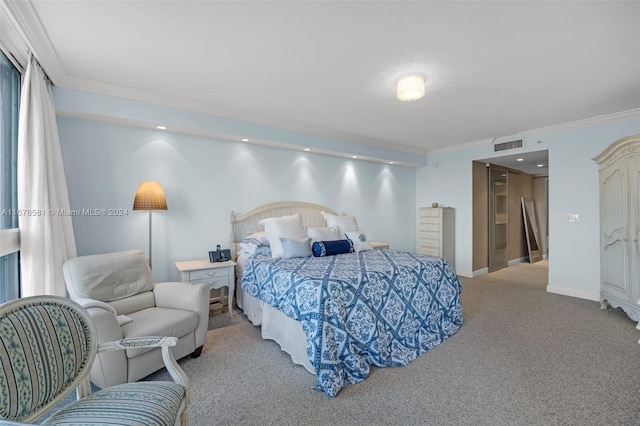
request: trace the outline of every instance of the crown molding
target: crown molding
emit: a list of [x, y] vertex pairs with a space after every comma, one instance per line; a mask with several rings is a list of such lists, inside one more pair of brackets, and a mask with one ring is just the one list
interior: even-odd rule
[[519, 132], [518, 135], [525, 136], [530, 136], [550, 133], [567, 130], [584, 127], [601, 124], [633, 118], [640, 118], [640, 108], [593, 117], [545, 127], [529, 130]]
[[[31, 51], [42, 67], [51, 81], [55, 84], [58, 84], [66, 78], [67, 74], [35, 10], [31, 1], [2, 0], [3, 8], [9, 17], [16, 30], [24, 42], [27, 49]], [[20, 57], [24, 53], [26, 57], [26, 52], [19, 52]]]

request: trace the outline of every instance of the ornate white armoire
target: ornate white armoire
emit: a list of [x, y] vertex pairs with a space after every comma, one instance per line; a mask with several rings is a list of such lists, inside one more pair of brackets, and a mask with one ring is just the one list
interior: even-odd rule
[[600, 199], [600, 219], [601, 287], [600, 300], [602, 308], [606, 309], [607, 303], [614, 307], [620, 307], [635, 321], [640, 321], [640, 135], [634, 135], [617, 140], [594, 159], [599, 167]]

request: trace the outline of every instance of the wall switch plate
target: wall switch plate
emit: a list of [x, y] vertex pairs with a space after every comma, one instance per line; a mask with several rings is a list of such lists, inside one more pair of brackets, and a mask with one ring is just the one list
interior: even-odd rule
[[579, 223], [580, 221], [580, 214], [568, 214], [567, 217], [568, 222], [573, 223]]

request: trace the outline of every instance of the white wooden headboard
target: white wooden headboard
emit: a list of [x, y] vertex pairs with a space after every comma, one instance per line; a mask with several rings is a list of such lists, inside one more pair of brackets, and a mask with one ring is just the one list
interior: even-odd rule
[[294, 201], [282, 201], [263, 205], [255, 208], [246, 213], [242, 214], [232, 211], [231, 216], [231, 237], [230, 246], [234, 260], [239, 247], [237, 246], [247, 234], [264, 230], [258, 223], [259, 221], [266, 218], [277, 217], [302, 213], [303, 225], [311, 227], [322, 227], [326, 226], [326, 222], [320, 213], [323, 211], [332, 214], [337, 214], [331, 209], [321, 205], [311, 203]]

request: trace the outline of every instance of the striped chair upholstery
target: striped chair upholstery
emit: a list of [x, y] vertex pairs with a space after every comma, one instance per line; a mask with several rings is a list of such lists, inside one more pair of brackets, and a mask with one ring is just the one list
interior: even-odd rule
[[[79, 399], [61, 409], [45, 420], [42, 424], [68, 425], [72, 424], [163, 425], [187, 424], [188, 392], [186, 378], [181, 370], [177, 374], [183, 379], [175, 382], [147, 382], [129, 383], [107, 388], [91, 394], [89, 380], [89, 373], [98, 348], [95, 329], [92, 319], [85, 309], [71, 300], [53, 296], [39, 296], [19, 299], [0, 305], [0, 421], [32, 422], [39, 418], [77, 388]], [[170, 344], [164, 342], [163, 353], [172, 369], [177, 367], [168, 347], [178, 339], [172, 339]], [[104, 345], [106, 350], [121, 349], [124, 341]], [[165, 339], [155, 338], [133, 344], [157, 344]]]
[[45, 421], [42, 425], [66, 425], [103, 424], [125, 426], [154, 425], [173, 425], [184, 397], [184, 388], [174, 382], [153, 382], [149, 381], [117, 385], [94, 393], [71, 405], [66, 407], [54, 414]]

